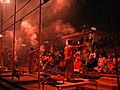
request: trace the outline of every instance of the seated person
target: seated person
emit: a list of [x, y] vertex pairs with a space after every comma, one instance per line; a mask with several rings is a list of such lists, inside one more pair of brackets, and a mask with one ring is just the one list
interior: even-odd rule
[[80, 67], [82, 67], [82, 62], [80, 61], [80, 57], [76, 57], [74, 63], [74, 70], [75, 72], [79, 72], [80, 71]]

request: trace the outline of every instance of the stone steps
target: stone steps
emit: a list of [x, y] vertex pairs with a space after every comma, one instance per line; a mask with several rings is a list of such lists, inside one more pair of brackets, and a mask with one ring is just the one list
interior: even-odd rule
[[99, 79], [99, 81], [103, 81], [108, 83], [109, 82], [111, 84], [117, 84], [117, 78], [106, 77], [102, 77]]
[[114, 84], [109, 81], [110, 82], [98, 81], [98, 89], [100, 87], [105, 88], [111, 90], [117, 90], [117, 84]]
[[[97, 90], [118, 90], [117, 87], [117, 79], [116, 78], [106, 77], [101, 77], [101, 78], [96, 81], [98, 81], [98, 85]], [[85, 90], [96, 90], [95, 86], [92, 86], [88, 85], [83, 87], [85, 87]]]
[[[89, 86], [84, 86], [85, 88], [85, 90], [96, 90], [96, 87], [95, 86], [91, 86], [87, 85]], [[97, 87], [97, 90], [111, 90], [106, 88], [101, 87]]]

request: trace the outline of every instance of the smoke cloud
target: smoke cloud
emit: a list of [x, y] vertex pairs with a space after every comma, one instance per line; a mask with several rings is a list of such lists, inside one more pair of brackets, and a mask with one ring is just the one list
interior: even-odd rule
[[23, 22], [22, 20], [21, 26], [21, 30], [24, 34], [27, 39], [29, 39], [30, 43], [34, 46], [38, 44], [37, 39], [37, 29], [33, 26], [30, 24], [29, 20], [24, 20]]
[[[46, 38], [51, 38], [53, 36], [54, 38], [53, 39], [56, 37], [62, 38], [62, 36], [71, 34], [75, 32], [75, 28], [74, 28], [70, 25], [71, 24], [67, 22], [66, 24], [63, 20], [59, 19], [61, 20], [57, 20], [49, 26], [43, 29], [45, 30], [43, 32], [47, 35], [44, 35], [48, 37]], [[53, 35], [53, 34], [54, 34], [55, 35]]]

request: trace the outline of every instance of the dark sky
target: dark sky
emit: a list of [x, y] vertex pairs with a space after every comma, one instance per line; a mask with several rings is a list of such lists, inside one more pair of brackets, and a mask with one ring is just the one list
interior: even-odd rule
[[[77, 2], [75, 6], [73, 7], [75, 8], [73, 12], [71, 12], [75, 14], [74, 15], [72, 14], [73, 15], [72, 20], [74, 20], [70, 23], [72, 23], [77, 27], [75, 28], [79, 28], [80, 25], [85, 24], [86, 24], [90, 25], [95, 26], [104, 31], [104, 30], [109, 32], [113, 31], [111, 30], [112, 26], [113, 23], [114, 25], [115, 23], [115, 27], [116, 31], [119, 31], [119, 26], [120, 20], [119, 16], [120, 16], [119, 8], [120, 8], [118, 0], [77, 0]], [[111, 25], [111, 20], [112, 18], [112, 23]]]

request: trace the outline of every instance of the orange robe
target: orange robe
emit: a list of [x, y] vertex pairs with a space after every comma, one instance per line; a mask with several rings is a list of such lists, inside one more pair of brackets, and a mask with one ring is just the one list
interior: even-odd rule
[[73, 80], [74, 78], [74, 56], [73, 55], [75, 48], [74, 46], [68, 45], [70, 46], [66, 46], [65, 49], [64, 53], [65, 55], [65, 59], [64, 59], [66, 62], [66, 67], [65, 65], [66, 69], [65, 72], [65, 76], [67, 80]]
[[29, 65], [29, 73], [33, 73], [35, 70], [35, 65], [34, 60], [35, 58], [34, 51], [29, 51], [28, 63]]

